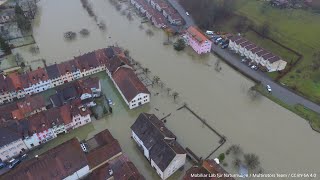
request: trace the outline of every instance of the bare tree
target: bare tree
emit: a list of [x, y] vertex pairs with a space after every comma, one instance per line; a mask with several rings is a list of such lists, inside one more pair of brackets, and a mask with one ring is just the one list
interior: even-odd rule
[[[228, 148], [227, 152], [228, 151], [232, 153], [233, 155], [237, 156], [243, 153], [242, 148], [238, 145], [232, 145]], [[229, 154], [228, 152], [226, 153]]]
[[165, 85], [163, 82], [159, 82], [159, 86], [160, 86], [162, 90]]
[[168, 87], [166, 90], [167, 90], [169, 96], [171, 89], [172, 91], [172, 89]]
[[153, 78], [153, 82], [152, 80], [153, 84], [158, 84], [160, 80], [161, 79], [157, 76], [154, 76]]
[[270, 31], [270, 24], [268, 22], [264, 22], [260, 28], [260, 32], [263, 37], [267, 37], [269, 35]]
[[148, 75], [150, 72], [151, 71], [147, 68], [143, 68], [143, 71], [145, 75]]
[[174, 91], [172, 95], [174, 99], [175, 102], [176, 98], [178, 98], [179, 94], [180, 93], [175, 92]]
[[320, 69], [320, 51], [319, 51], [315, 53], [314, 52], [313, 57], [312, 64], [311, 64], [313, 72], [314, 71], [316, 71]]
[[238, 169], [239, 168], [241, 164], [241, 160], [239, 158], [235, 158], [237, 159], [234, 159], [233, 164], [234, 168]]
[[257, 155], [253, 154], [245, 154], [244, 157], [245, 163], [249, 169], [253, 170], [257, 168], [260, 164], [259, 157]]

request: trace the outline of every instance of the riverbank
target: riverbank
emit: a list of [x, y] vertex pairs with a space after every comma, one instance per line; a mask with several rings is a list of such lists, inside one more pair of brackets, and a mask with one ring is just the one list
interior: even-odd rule
[[313, 130], [319, 133], [320, 133], [320, 116], [318, 113], [306, 108], [300, 104], [293, 105], [289, 105], [286, 103], [275, 97], [270, 93], [266, 90], [265, 86], [260, 85], [262, 84], [258, 84], [253, 87], [253, 88], [260, 93], [274, 102], [298, 115], [307, 121], [310, 125]]

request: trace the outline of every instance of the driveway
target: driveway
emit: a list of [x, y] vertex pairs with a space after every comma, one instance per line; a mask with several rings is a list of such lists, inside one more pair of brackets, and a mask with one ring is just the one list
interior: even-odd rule
[[[244, 74], [248, 76], [257, 81], [259, 81], [265, 86], [270, 85], [272, 89], [272, 95], [277, 98], [290, 105], [300, 104], [316, 112], [320, 113], [320, 106], [301, 96], [296, 94], [292, 91], [288, 89], [284, 86], [275, 82], [271, 79], [264, 73], [259, 71], [255, 71], [251, 69], [241, 62], [241, 57], [233, 52], [227, 48], [228, 49], [222, 49], [218, 46], [213, 44], [212, 47], [212, 51], [219, 55], [224, 60], [231, 64]], [[178, 2], [178, 0], [168, 0], [172, 5], [180, 14], [184, 19], [186, 23], [185, 27], [189, 27], [191, 25], [195, 25], [194, 21], [191, 16], [187, 16], [184, 9]]]

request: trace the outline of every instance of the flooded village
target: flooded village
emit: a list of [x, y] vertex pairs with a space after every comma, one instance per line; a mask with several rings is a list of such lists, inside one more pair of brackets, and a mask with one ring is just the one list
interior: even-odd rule
[[[94, 117], [88, 124], [74, 129], [66, 134], [62, 134], [29, 152], [30, 158], [46, 153], [65, 142], [70, 143], [78, 143], [72, 138], [77, 137], [80, 142], [93, 140], [96, 134], [107, 129], [119, 143], [122, 153], [129, 158], [145, 179], [160, 179], [159, 175], [150, 164], [132, 136], [132, 126], [142, 113], [153, 114], [162, 122], [165, 127], [173, 133], [179, 143], [191, 158], [187, 158], [183, 168], [179, 169], [167, 179], [182, 179], [188, 170], [195, 164], [194, 160], [204, 160], [202, 166], [216, 158], [222, 159], [221, 165], [228, 173], [235, 174], [239, 173], [239, 168], [235, 168], [235, 162], [244, 155], [252, 153], [259, 158], [259, 166], [254, 173], [320, 173], [319, 167], [320, 157], [316, 155], [320, 150], [318, 133], [311, 130], [308, 123], [298, 116], [260, 95], [254, 98], [248, 92], [255, 83], [230, 67], [213, 54], [199, 55], [189, 47], [182, 51], [175, 51], [171, 44], [165, 45], [168, 40], [168, 33], [150, 24], [150, 20], [141, 17], [130, 1], [120, 1], [118, 8], [110, 0], [88, 0], [94, 14], [91, 15], [80, 0], [42, 0], [37, 2], [38, 10], [32, 23], [34, 43], [13, 49], [13, 54], [19, 54], [29, 69], [34, 70], [65, 62], [108, 47], [120, 47], [126, 53], [135, 74], [146, 87], [150, 94], [150, 102], [132, 109], [124, 99], [114, 81], [107, 72], [103, 71], [91, 73], [90, 78], [98, 78], [101, 84], [101, 92], [107, 99], [112, 112], [98, 119]], [[44, 98], [46, 106], [52, 103], [50, 99], [61, 86], [37, 93]], [[1, 71], [16, 65], [9, 58], [2, 62]], [[66, 32], [75, 32], [76, 36], [71, 40], [67, 40], [64, 36]], [[79, 34], [85, 28], [87, 36]], [[170, 41], [174, 42], [178, 37], [169, 37]], [[30, 51], [31, 47], [36, 47], [37, 53]], [[215, 67], [219, 64], [219, 72]], [[221, 154], [226, 157], [221, 158]]]

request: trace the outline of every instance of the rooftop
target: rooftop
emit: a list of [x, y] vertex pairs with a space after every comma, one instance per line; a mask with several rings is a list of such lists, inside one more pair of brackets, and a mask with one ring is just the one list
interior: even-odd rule
[[120, 145], [116, 139], [114, 139], [110, 132], [107, 129], [97, 134], [86, 142], [88, 146], [89, 152], [86, 156], [87, 156], [88, 161], [90, 169], [91, 168], [93, 168], [121, 154], [122, 152]]
[[115, 82], [129, 103], [137, 94], [142, 93], [150, 94], [150, 92], [148, 90], [133, 71], [131, 68], [127, 67], [120, 67], [115, 71], [113, 75], [112, 75]]
[[85, 155], [80, 146], [79, 142], [76, 138], [72, 138], [74, 139], [69, 140], [54, 148], [49, 150], [43, 154], [36, 158], [23, 162], [18, 166], [2, 177], [3, 178], [9, 180], [22, 180], [20, 179], [29, 180], [60, 179], [63, 179], [73, 174], [77, 171], [84, 167], [88, 164]]
[[188, 33], [196, 40], [200, 43], [202, 43], [206, 41], [210, 41], [209, 40], [206, 36], [202, 34], [202, 32], [195, 27], [194, 26], [190, 26], [187, 30]]
[[176, 140], [176, 136], [169, 130], [165, 127], [163, 122], [161, 121], [153, 114], [141, 113], [137, 119], [131, 127], [132, 131], [136, 134], [143, 143], [146, 148], [150, 150], [150, 156], [163, 172], [171, 162], [176, 155], [177, 154], [185, 154], [185, 151]]

